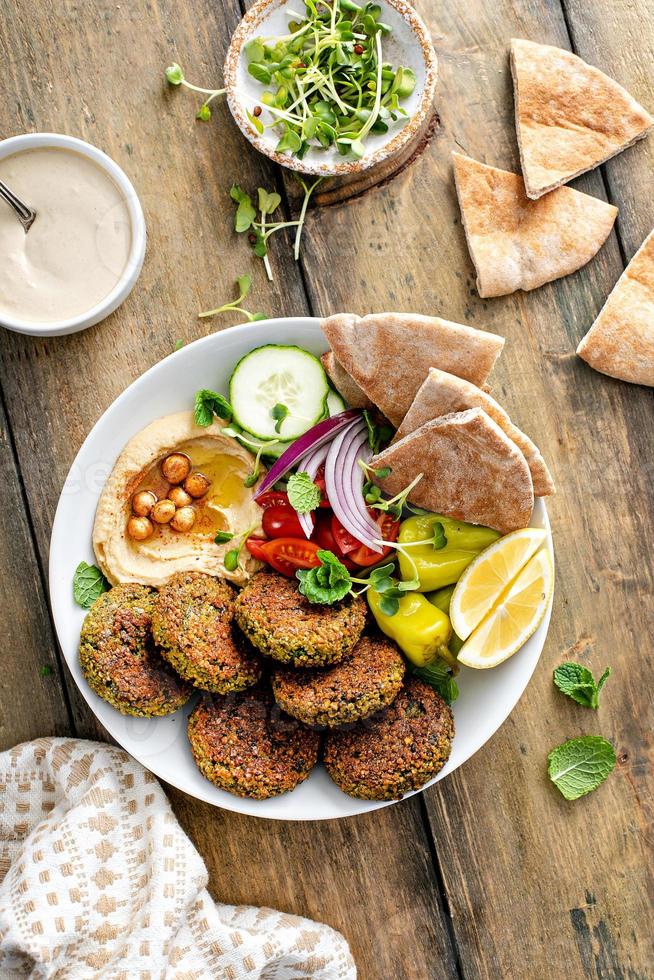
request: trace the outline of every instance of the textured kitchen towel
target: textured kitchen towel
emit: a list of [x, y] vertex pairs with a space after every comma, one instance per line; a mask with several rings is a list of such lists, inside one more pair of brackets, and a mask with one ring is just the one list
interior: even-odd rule
[[264, 908], [238, 907], [214, 904], [206, 889], [208, 875], [200, 856], [177, 822], [156, 779], [123, 751], [108, 745], [71, 739], [43, 738], [0, 754], [0, 977], [4, 980], [27, 977], [84, 980], [99, 977], [109, 980], [287, 980], [353, 980], [357, 973], [344, 937], [327, 926]]

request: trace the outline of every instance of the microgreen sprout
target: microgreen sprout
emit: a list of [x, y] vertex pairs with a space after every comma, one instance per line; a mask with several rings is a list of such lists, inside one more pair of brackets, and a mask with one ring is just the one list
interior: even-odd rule
[[211, 117], [211, 112], [210, 103], [217, 97], [226, 93], [226, 88], [218, 89], [209, 89], [200, 87], [190, 83], [185, 79], [183, 71], [179, 64], [174, 63], [165, 70], [165, 77], [169, 84], [176, 86], [182, 86], [192, 91], [208, 96], [199, 108], [196, 114], [197, 119], [203, 121], [208, 121]]
[[255, 485], [255, 484], [259, 478], [261, 470], [261, 456], [265, 450], [279, 441], [280, 440], [271, 440], [260, 445], [257, 450], [252, 470], [244, 480], [244, 486], [250, 488]]
[[266, 314], [260, 312], [252, 313], [240, 306], [242, 302], [249, 293], [251, 285], [251, 277], [248, 275], [244, 275], [237, 278], [236, 282], [239, 290], [239, 295], [236, 300], [225, 304], [221, 306], [198, 314], [198, 318], [205, 318], [210, 317], [227, 312], [235, 312], [243, 314], [246, 318], [248, 322], [252, 322], [267, 319]]
[[281, 431], [281, 426], [283, 422], [289, 414], [289, 411], [286, 405], [277, 402], [272, 408], [270, 412], [271, 416], [275, 421], [274, 429], [278, 435]]
[[254, 38], [243, 48], [249, 74], [264, 87], [259, 97], [238, 93], [249, 107], [246, 111], [251, 124], [260, 135], [270, 129], [278, 135], [277, 153], [290, 153], [301, 160], [309, 149], [335, 147], [339, 154], [361, 158], [366, 152], [366, 140], [371, 133], [385, 134], [394, 122], [408, 113], [399, 104], [411, 95], [417, 82], [414, 72], [408, 67], [394, 67], [384, 59], [382, 38], [392, 32], [390, 27], [379, 20], [381, 8], [371, 1], [359, 6], [350, 0], [306, 0], [304, 15], [285, 9], [291, 18], [287, 35]]
[[227, 571], [236, 571], [240, 564], [240, 556], [246, 540], [250, 535], [260, 524], [257, 522], [236, 537], [240, 543], [235, 547], [226, 552], [223, 562], [224, 566]]

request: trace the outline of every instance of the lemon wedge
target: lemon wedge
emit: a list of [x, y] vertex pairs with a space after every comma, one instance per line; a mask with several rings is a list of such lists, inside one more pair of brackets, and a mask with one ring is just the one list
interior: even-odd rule
[[458, 655], [458, 661], [466, 666], [476, 668], [489, 668], [497, 666], [515, 653], [535, 631], [545, 616], [553, 589], [554, 573], [551, 557], [547, 548], [536, 552], [518, 574], [500, 601], [488, 614], [465, 642]]
[[547, 533], [544, 529], [526, 528], [506, 535], [482, 551], [464, 571], [452, 594], [449, 614], [454, 632], [461, 640], [466, 640], [497, 602], [521, 569], [545, 541]]

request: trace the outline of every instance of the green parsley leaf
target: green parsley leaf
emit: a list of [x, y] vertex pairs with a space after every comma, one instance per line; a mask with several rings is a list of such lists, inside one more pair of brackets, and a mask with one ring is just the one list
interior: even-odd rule
[[451, 673], [450, 668], [440, 659], [438, 659], [422, 667], [416, 667], [412, 668], [412, 673], [417, 677], [435, 689], [448, 704], [452, 704], [457, 698], [459, 694], [457, 683]]
[[432, 529], [433, 531], [433, 541], [432, 543], [434, 550], [440, 550], [447, 546], [447, 538], [445, 534], [443, 524], [440, 522], [435, 522]]
[[597, 684], [590, 670], [581, 664], [571, 662], [567, 662], [558, 666], [553, 673], [553, 679], [555, 684], [562, 692], [582, 706], [597, 710], [599, 703], [599, 692], [611, 673], [611, 668], [607, 667]]
[[214, 540], [216, 544], [219, 544], [229, 542], [234, 536], [233, 532], [223, 531], [218, 531], [215, 536]]
[[91, 607], [99, 596], [111, 587], [98, 567], [81, 561], [75, 571], [73, 581], [73, 594], [75, 602], [83, 608], [87, 609]]
[[548, 755], [548, 775], [567, 800], [574, 800], [593, 791], [605, 781], [616, 765], [615, 751], [611, 743], [599, 736], [582, 736], [568, 741], [554, 748]]
[[281, 426], [284, 420], [289, 415], [289, 411], [286, 405], [278, 403], [271, 408], [271, 417], [276, 420], [275, 428], [275, 432], [279, 434], [281, 431]]
[[350, 592], [352, 582], [349, 572], [333, 553], [329, 551], [319, 550], [317, 556], [321, 563], [320, 567], [308, 569], [300, 569], [295, 573], [300, 583], [299, 590], [310, 602], [330, 605], [342, 599]]
[[321, 498], [321, 490], [313, 481], [307, 472], [298, 472], [291, 475], [287, 483], [287, 488], [288, 500], [291, 505], [298, 513], [303, 514], [309, 513], [318, 508]]
[[208, 427], [213, 421], [214, 415], [229, 422], [232, 417], [232, 410], [228, 401], [220, 394], [208, 389], [202, 389], [197, 391], [195, 397], [194, 416], [195, 424], [202, 427]]
[[184, 76], [183, 71], [179, 64], [175, 63], [165, 69], [165, 76], [168, 82], [173, 85], [180, 85], [184, 80]]
[[51, 676], [53, 673], [52, 667], [48, 665], [43, 665], [39, 667], [39, 676], [44, 677]]

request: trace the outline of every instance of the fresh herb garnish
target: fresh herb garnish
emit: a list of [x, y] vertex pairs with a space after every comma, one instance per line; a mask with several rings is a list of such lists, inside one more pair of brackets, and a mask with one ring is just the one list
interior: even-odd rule
[[[363, 414], [366, 424], [368, 432], [368, 442], [373, 455], [377, 455], [382, 447], [385, 447], [388, 442], [392, 439], [395, 431], [390, 424], [377, 422], [369, 410], [364, 410]], [[387, 468], [389, 475], [391, 468]]]
[[611, 668], [607, 667], [597, 683], [589, 669], [580, 664], [569, 661], [558, 666], [553, 673], [553, 679], [555, 684], [562, 692], [582, 706], [597, 710], [599, 703], [599, 694], [605, 682], [611, 674]]
[[[408, 115], [399, 103], [411, 94], [416, 84], [415, 73], [408, 67], [393, 68], [383, 57], [382, 37], [390, 33], [392, 28], [380, 21], [381, 8], [370, 1], [360, 6], [350, 0], [334, 0], [329, 4], [310, 0], [305, 5], [305, 19], [290, 21], [288, 35], [254, 38], [244, 49], [250, 75], [263, 85], [272, 87], [262, 92], [259, 106], [254, 99], [253, 114], [259, 109], [258, 115], [249, 119], [259, 133], [271, 128], [279, 133], [277, 153], [290, 153], [301, 159], [310, 147], [336, 147], [340, 154], [361, 157], [366, 153], [365, 141], [370, 133], [385, 133], [397, 118]], [[266, 122], [262, 112], [271, 120]]]
[[203, 121], [208, 121], [211, 117], [211, 112], [210, 103], [217, 97], [226, 93], [227, 89], [208, 89], [197, 86], [186, 81], [183, 71], [179, 64], [174, 63], [165, 70], [165, 77], [169, 84], [176, 86], [181, 86], [198, 93], [200, 93], [208, 96], [201, 105], [196, 114], [196, 118]]
[[435, 522], [433, 525], [433, 536], [432, 543], [434, 550], [440, 550], [446, 547], [448, 542], [445, 533], [443, 524], [440, 522]]
[[225, 543], [230, 541], [234, 536], [233, 532], [223, 531], [218, 531], [215, 536], [214, 540], [216, 544], [220, 544]]
[[280, 435], [282, 422], [289, 416], [289, 411], [286, 405], [277, 402], [272, 408], [270, 413], [272, 418], [276, 420], [274, 428], [276, 433]]
[[305, 472], [297, 472], [290, 476], [287, 483], [287, 488], [288, 500], [290, 504], [298, 513], [303, 514], [309, 513], [319, 507], [322, 495], [320, 489], [313, 481], [309, 474]]
[[43, 665], [39, 667], [39, 677], [47, 677], [52, 675], [53, 673], [52, 667], [49, 665]]
[[615, 767], [616, 757], [614, 749], [610, 742], [599, 736], [583, 736], [569, 740], [553, 749], [548, 756], [548, 775], [567, 800], [574, 800], [593, 791], [604, 782]]
[[98, 597], [111, 587], [98, 567], [81, 561], [75, 571], [73, 581], [73, 594], [75, 602], [84, 609], [90, 608]]
[[201, 427], [207, 427], [212, 424], [214, 415], [226, 421], [230, 421], [232, 417], [232, 410], [228, 401], [220, 394], [208, 389], [201, 389], [196, 392], [194, 410], [194, 418], [195, 424]]
[[459, 693], [458, 686], [452, 674], [450, 669], [442, 660], [438, 659], [421, 667], [412, 667], [411, 672], [417, 677], [434, 688], [447, 703], [452, 704], [458, 697]]
[[175, 343], [174, 348], [174, 352], [176, 352], [182, 349], [185, 344], [183, 340], [182, 339], [178, 339]]
[[246, 318], [248, 322], [253, 322], [267, 319], [267, 314], [260, 312], [252, 313], [245, 309], [240, 305], [249, 292], [251, 287], [251, 277], [246, 274], [237, 278], [236, 282], [239, 290], [239, 295], [236, 300], [225, 304], [219, 307], [199, 313], [197, 317], [202, 318], [210, 317], [227, 312], [237, 312], [243, 314]]
[[232, 572], [237, 570], [240, 565], [240, 556], [246, 541], [250, 534], [259, 526], [257, 522], [243, 532], [238, 535], [239, 545], [226, 552], [223, 561], [225, 569]]
[[317, 556], [321, 563], [319, 567], [308, 569], [300, 569], [295, 573], [300, 583], [299, 590], [310, 602], [330, 605], [344, 598], [351, 590], [352, 579], [348, 571], [345, 567], [332, 552], [319, 550]]
[[420, 587], [418, 578], [410, 582], [401, 582], [392, 575], [395, 570], [395, 563], [390, 563], [373, 570], [369, 577], [369, 587], [380, 595], [379, 607], [381, 612], [386, 616], [391, 617], [397, 614], [399, 610], [399, 601], [407, 591], [411, 591]]
[[[272, 235], [286, 228], [295, 228], [294, 259], [298, 260], [301, 237], [310, 198], [314, 190], [324, 178], [318, 178], [311, 184], [307, 184], [301, 177], [297, 177], [304, 191], [304, 195], [298, 219], [296, 220], [267, 222], [268, 216], [275, 212], [281, 203], [281, 196], [275, 192], [269, 192], [260, 187], [257, 192], [257, 197], [258, 211], [250, 196], [237, 185], [233, 185], [230, 191], [231, 198], [237, 205], [235, 216], [235, 231], [240, 234], [248, 232], [248, 240], [256, 256], [263, 260], [268, 279], [272, 282], [273, 276], [267, 252], [267, 244]], [[257, 211], [261, 214], [257, 220]]]

